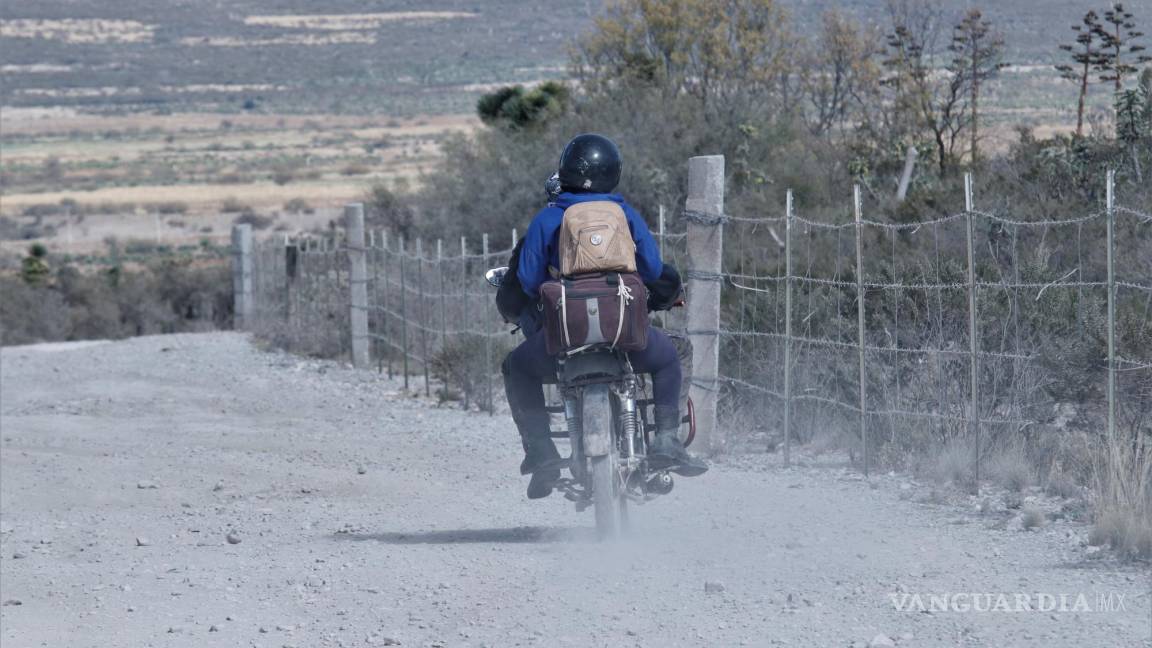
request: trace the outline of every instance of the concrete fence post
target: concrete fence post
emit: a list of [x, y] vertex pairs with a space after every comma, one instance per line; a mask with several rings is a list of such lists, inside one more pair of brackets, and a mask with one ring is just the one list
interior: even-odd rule
[[252, 230], [250, 224], [240, 224], [234, 226], [232, 230], [232, 245], [233, 249], [232, 270], [234, 297], [234, 329], [239, 330], [248, 330], [252, 324], [253, 310], [252, 274], [253, 270], [252, 253]]
[[784, 420], [783, 459], [785, 467], [790, 467], [792, 427], [791, 423], [792, 393], [792, 360], [791, 356], [792, 346], [793, 271], [792, 248], [792, 234], [794, 218], [793, 192], [788, 188], [786, 195], [785, 248], [785, 333], [783, 354], [784, 362]]
[[687, 333], [692, 344], [692, 383], [690, 393], [695, 409], [699, 444], [705, 453], [715, 453], [723, 449], [726, 439], [718, 427], [718, 407], [719, 385], [718, 372], [723, 240], [725, 174], [725, 157], [720, 155], [694, 157], [689, 159], [688, 191], [684, 215], [687, 222], [688, 266], [686, 273], [687, 281]]
[[970, 365], [970, 387], [969, 422], [973, 437], [973, 488], [975, 493], [979, 494], [980, 482], [981, 434], [981, 427], [979, 407], [979, 364], [978, 360], [979, 334], [977, 319], [977, 289], [975, 267], [973, 210], [974, 206], [972, 179], [971, 173], [965, 173], [964, 178], [966, 229], [969, 337]]
[[364, 207], [362, 203], [350, 203], [345, 206], [346, 247], [349, 262], [351, 359], [354, 367], [361, 368], [368, 367], [370, 363], [368, 326], [367, 269], [364, 222]]
[[864, 283], [863, 256], [863, 232], [861, 185], [853, 185], [853, 207], [855, 227], [857, 306], [857, 324], [859, 388], [859, 432], [864, 476], [870, 476], [870, 452], [867, 421], [868, 416], [867, 397], [866, 344], [865, 332], [866, 328], [865, 308], [866, 290]]
[[[1115, 270], [1115, 187], [1114, 170], [1110, 169], [1106, 172], [1106, 240], [1107, 250], [1106, 254], [1107, 274], [1107, 364], [1108, 368], [1107, 385], [1107, 429], [1109, 452], [1113, 454], [1108, 458], [1113, 471], [1118, 464], [1118, 459], [1115, 455], [1119, 446], [1116, 434], [1116, 364], [1115, 331], [1115, 301], [1116, 293]], [[1116, 478], [1117, 474], [1109, 477]]]

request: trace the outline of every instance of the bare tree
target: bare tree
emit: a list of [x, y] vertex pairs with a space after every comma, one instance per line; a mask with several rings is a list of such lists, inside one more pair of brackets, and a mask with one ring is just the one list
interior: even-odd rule
[[1060, 49], [1070, 53], [1074, 65], [1064, 64], [1057, 65], [1056, 68], [1064, 79], [1075, 82], [1079, 85], [1079, 92], [1077, 112], [1077, 124], [1075, 134], [1077, 138], [1082, 137], [1086, 99], [1092, 70], [1100, 64], [1102, 49], [1099, 18], [1095, 11], [1088, 11], [1083, 18], [1081, 23], [1070, 28], [1076, 33], [1075, 44], [1061, 44]]
[[809, 127], [813, 134], [821, 135], [852, 120], [854, 111], [862, 112], [874, 102], [870, 99], [879, 75], [876, 59], [881, 50], [876, 34], [852, 21], [836, 10], [823, 13], [820, 37], [808, 48], [803, 75], [804, 93], [809, 105]]
[[984, 19], [979, 9], [971, 9], [953, 29], [952, 43], [949, 48], [954, 55], [952, 67], [956, 74], [962, 76], [968, 85], [971, 116], [969, 128], [970, 140], [970, 158], [974, 164], [978, 156], [978, 110], [980, 90], [984, 83], [997, 76], [1000, 70], [1007, 65], [1002, 61], [1005, 43], [1002, 34], [992, 29], [991, 21]]
[[940, 11], [936, 6], [923, 1], [889, 0], [889, 12], [892, 28], [887, 38], [888, 56], [883, 62], [890, 74], [881, 82], [895, 90], [893, 105], [896, 120], [914, 118], [917, 127], [928, 131], [933, 139], [940, 174], [945, 174], [956, 158], [957, 143], [969, 120], [969, 94], [967, 90], [967, 76], [952, 63], [943, 72], [934, 68], [940, 52], [937, 46], [939, 37]]

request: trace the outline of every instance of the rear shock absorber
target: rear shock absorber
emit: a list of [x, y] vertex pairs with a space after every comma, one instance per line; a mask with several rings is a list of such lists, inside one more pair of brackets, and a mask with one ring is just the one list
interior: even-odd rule
[[574, 443], [578, 440], [582, 440], [582, 420], [580, 408], [580, 399], [571, 395], [564, 396], [564, 410], [567, 427], [570, 437]]
[[638, 424], [635, 398], [630, 394], [625, 394], [620, 399], [620, 427], [621, 435], [624, 440], [623, 448], [620, 450], [627, 457], [634, 457], [636, 453], [635, 443], [637, 438]]

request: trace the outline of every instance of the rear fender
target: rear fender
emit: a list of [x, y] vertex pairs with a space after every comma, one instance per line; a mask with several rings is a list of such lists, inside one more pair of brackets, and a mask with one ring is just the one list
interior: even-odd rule
[[612, 449], [612, 410], [610, 402], [609, 385], [604, 383], [586, 385], [583, 390], [582, 405], [582, 426], [584, 454], [589, 457], [596, 457], [608, 455]]

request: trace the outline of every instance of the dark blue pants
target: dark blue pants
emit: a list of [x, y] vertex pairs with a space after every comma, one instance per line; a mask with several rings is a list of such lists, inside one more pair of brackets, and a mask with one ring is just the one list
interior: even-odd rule
[[[542, 411], [545, 406], [544, 390], [542, 384], [545, 379], [554, 379], [557, 367], [555, 358], [546, 352], [544, 331], [536, 331], [508, 355], [503, 366], [505, 386], [509, 405], [515, 417], [517, 412]], [[642, 351], [628, 353], [634, 370], [638, 373], [647, 373], [652, 376], [654, 405], [678, 408], [681, 382], [681, 369], [677, 352], [667, 335], [660, 329], [654, 327], [649, 330], [647, 347]]]

